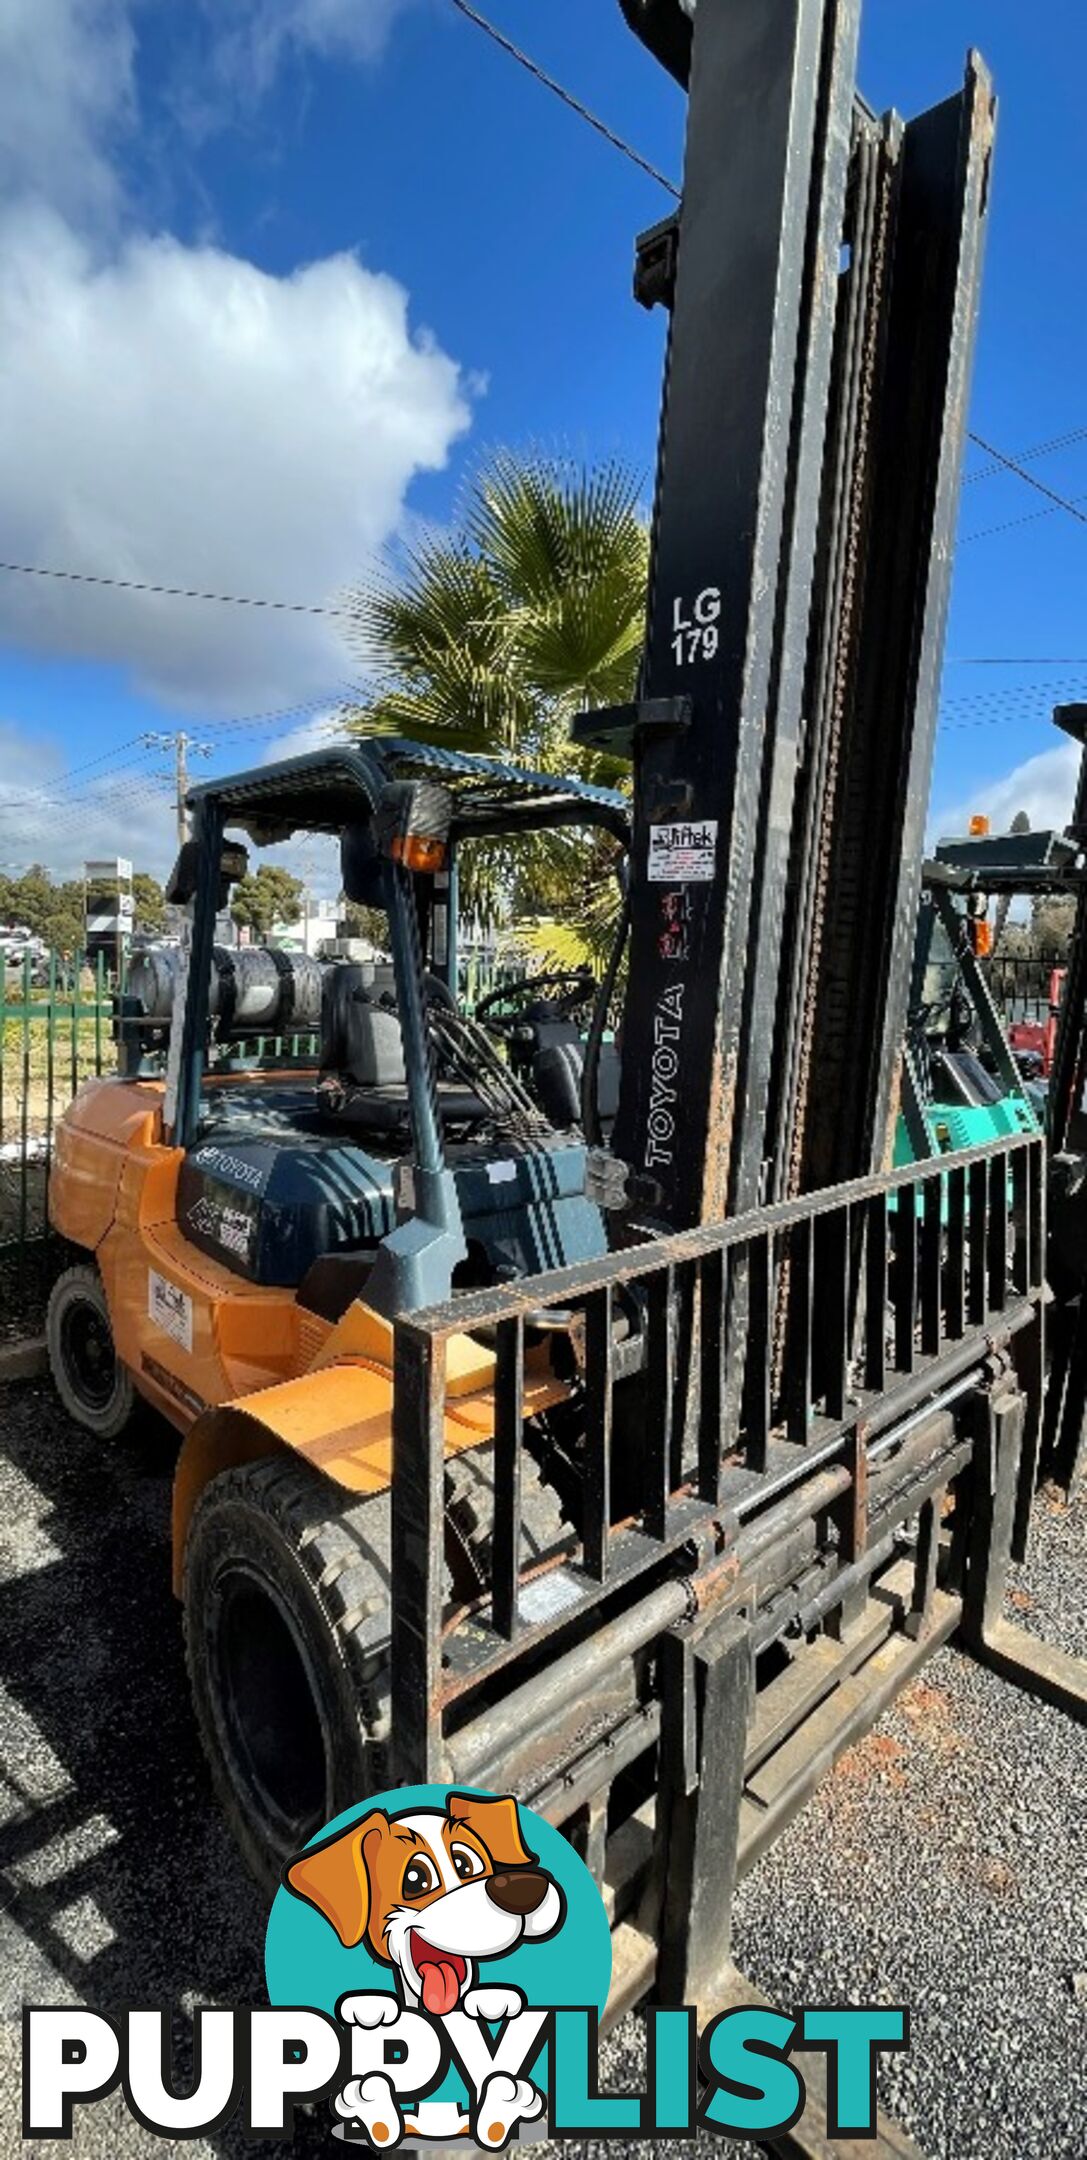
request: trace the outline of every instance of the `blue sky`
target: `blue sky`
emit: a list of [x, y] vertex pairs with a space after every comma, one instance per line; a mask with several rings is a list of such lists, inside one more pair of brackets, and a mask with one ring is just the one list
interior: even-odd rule
[[[656, 431], [662, 328], [629, 301], [631, 237], [667, 209], [667, 198], [437, 0], [10, 0], [0, 32], [0, 104], [16, 122], [0, 217], [0, 443], [12, 484], [0, 509], [4, 558], [322, 602], [412, 518], [447, 520], [466, 465], [490, 444], [538, 442], [595, 458], [616, 451], [649, 477]], [[163, 762], [136, 742], [141, 730], [189, 726], [224, 770], [320, 719], [357, 666], [323, 621], [58, 587], [0, 578], [0, 865], [42, 855], [60, 867], [118, 844], [162, 867], [170, 842]], [[957, 87], [967, 44], [981, 43], [1002, 97], [992, 232], [973, 414], [979, 431], [1013, 453], [1087, 425], [1080, 350], [1087, 146], [1079, 89], [1087, 63], [1087, 11], [1067, 0], [1034, 11], [1007, 0], [867, 0], [861, 82], [872, 102], [913, 112]], [[1087, 694], [1086, 530], [1006, 475], [966, 487], [934, 799], [939, 814], [974, 806], [1055, 815], [1070, 784], [1070, 758], [1051, 749], [1050, 696]], [[669, 174], [680, 169], [684, 100], [628, 33], [614, 0], [489, 0], [487, 12]], [[1031, 468], [1062, 492], [1087, 495], [1087, 433]], [[980, 667], [970, 659], [1052, 657], [1069, 665]], [[65, 776], [92, 760], [80, 789]]]

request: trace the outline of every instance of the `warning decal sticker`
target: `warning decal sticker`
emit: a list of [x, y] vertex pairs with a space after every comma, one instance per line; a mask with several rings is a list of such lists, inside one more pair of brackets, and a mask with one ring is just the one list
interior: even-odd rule
[[649, 836], [648, 878], [650, 882], [678, 884], [712, 881], [714, 875], [718, 825], [715, 819], [651, 826]]
[[148, 1315], [152, 1322], [187, 1351], [191, 1352], [193, 1344], [193, 1310], [191, 1298], [178, 1287], [151, 1269], [148, 1279]]

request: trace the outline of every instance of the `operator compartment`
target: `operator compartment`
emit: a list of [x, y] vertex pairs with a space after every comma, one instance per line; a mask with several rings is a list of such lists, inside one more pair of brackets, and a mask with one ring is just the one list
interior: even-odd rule
[[[400, 1264], [394, 1233], [429, 1208], [453, 1210], [443, 1273], [406, 1270], [391, 1300], [411, 1308], [460, 1290], [600, 1255], [608, 1243], [600, 1211], [586, 1196], [586, 1149], [579, 1125], [581, 1074], [598, 985], [586, 965], [500, 986], [514, 1008], [490, 1018], [491, 992], [473, 1012], [459, 1003], [457, 848], [470, 841], [570, 825], [599, 826], [618, 865], [629, 847], [628, 807], [619, 793], [459, 753], [388, 738], [350, 742], [238, 776], [226, 789], [194, 792], [195, 835], [183, 844], [167, 893], [172, 905], [190, 909], [188, 944], [139, 957], [118, 1014], [128, 1074], [166, 1073], [166, 1128], [183, 1155], [177, 1189], [177, 1228], [191, 1245], [251, 1284], [294, 1291], [324, 1311], [361, 1292], [380, 1252], [386, 1272]], [[342, 932], [354, 953], [314, 956], [217, 942], [235, 884], [247, 874], [248, 848], [226, 825], [263, 848], [302, 832], [339, 841], [342, 902], [365, 913], [374, 940]], [[605, 1125], [611, 1126], [616, 1058], [602, 1011], [592, 1053]], [[536, 1056], [558, 1047], [567, 1057], [550, 1098]]]

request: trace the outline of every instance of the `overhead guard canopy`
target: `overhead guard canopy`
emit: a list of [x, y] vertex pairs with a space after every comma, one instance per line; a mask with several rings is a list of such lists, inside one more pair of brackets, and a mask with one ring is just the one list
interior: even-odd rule
[[190, 792], [189, 803], [214, 802], [227, 825], [242, 825], [258, 845], [272, 844], [299, 830], [336, 834], [376, 809], [387, 784], [422, 777], [438, 778], [453, 798], [452, 840], [576, 823], [604, 826], [625, 847], [629, 842], [629, 810], [622, 794], [577, 780], [531, 771], [510, 762], [384, 736], [351, 740], [199, 785]]

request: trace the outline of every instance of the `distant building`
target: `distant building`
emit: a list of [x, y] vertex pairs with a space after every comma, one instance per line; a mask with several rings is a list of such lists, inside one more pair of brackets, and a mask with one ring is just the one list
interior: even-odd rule
[[302, 952], [315, 957], [320, 945], [338, 937], [338, 910], [332, 903], [314, 900], [297, 922], [290, 924], [275, 922], [266, 943], [284, 950]]

